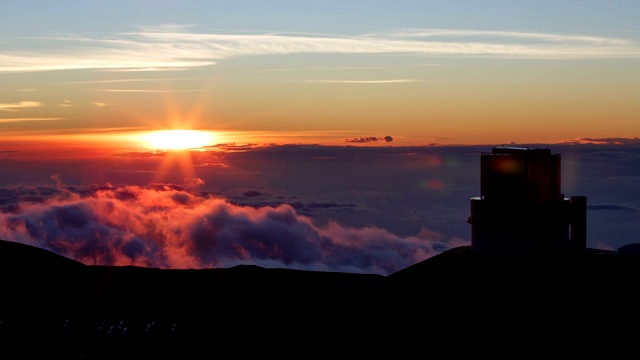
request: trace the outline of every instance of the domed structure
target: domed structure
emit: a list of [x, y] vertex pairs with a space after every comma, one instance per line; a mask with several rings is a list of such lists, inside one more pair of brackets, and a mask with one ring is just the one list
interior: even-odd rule
[[474, 253], [481, 254], [506, 255], [550, 253], [577, 253], [586, 249], [586, 196], [573, 196], [567, 199], [561, 192], [561, 156], [550, 152], [550, 148], [494, 147], [491, 153], [481, 153], [481, 196], [471, 198], [471, 214], [466, 221], [472, 225], [471, 236], [471, 248]]

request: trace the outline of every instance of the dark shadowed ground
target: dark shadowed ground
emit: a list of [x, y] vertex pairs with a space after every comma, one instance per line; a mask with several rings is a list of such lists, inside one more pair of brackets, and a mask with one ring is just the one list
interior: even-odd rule
[[2, 281], [0, 315], [0, 333], [5, 353], [18, 354], [17, 358], [49, 357], [68, 358], [215, 358], [223, 353], [246, 357], [271, 356], [315, 357], [336, 354], [369, 356], [392, 352], [399, 356], [432, 349], [499, 353], [515, 346], [541, 351], [549, 346], [573, 347], [586, 346], [621, 348], [637, 337], [640, 297], [637, 290], [640, 256], [632, 252], [617, 252], [589, 249], [580, 255], [532, 256], [478, 256], [467, 247], [454, 248], [388, 276], [262, 268], [243, 265], [225, 269], [171, 270], [121, 266], [87, 266], [41, 249], [13, 242], [0, 241], [0, 274]]

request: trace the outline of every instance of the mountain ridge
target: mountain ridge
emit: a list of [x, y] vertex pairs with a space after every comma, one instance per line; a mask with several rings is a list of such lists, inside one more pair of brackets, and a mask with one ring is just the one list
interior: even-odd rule
[[506, 339], [516, 334], [532, 333], [536, 326], [546, 326], [559, 320], [565, 325], [546, 329], [547, 335], [561, 336], [566, 331], [584, 335], [595, 328], [618, 328], [614, 317], [593, 317], [589, 305], [626, 314], [625, 321], [640, 320], [636, 312], [640, 298], [634, 288], [640, 269], [640, 254], [590, 249], [579, 255], [482, 256], [474, 254], [468, 246], [450, 249], [390, 275], [321, 272], [242, 265], [221, 269], [162, 269], [127, 266], [86, 265], [29, 245], [0, 241], [0, 272], [4, 296], [0, 298], [0, 334], [11, 347], [28, 340], [48, 344], [47, 351], [70, 357], [117, 357], [121, 352], [186, 356], [185, 349], [192, 349], [194, 357], [211, 338], [223, 343], [243, 342], [261, 346], [252, 350], [264, 354], [265, 346], [285, 339], [313, 347], [332, 339], [325, 352], [339, 345], [364, 353], [376, 353], [370, 342], [384, 348], [399, 346], [408, 341], [421, 341], [426, 334], [445, 342], [444, 334], [461, 326], [477, 340], [486, 340], [497, 333], [484, 330], [487, 325], [504, 327], [499, 333]]

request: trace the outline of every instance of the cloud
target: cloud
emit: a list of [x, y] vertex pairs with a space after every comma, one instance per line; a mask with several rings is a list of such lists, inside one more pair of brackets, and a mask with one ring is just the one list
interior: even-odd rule
[[0, 119], [0, 123], [9, 123], [20, 122], [41, 121], [50, 121], [63, 120], [66, 118], [42, 118], [32, 117], [30, 118], [8, 118]]
[[229, 166], [228, 164], [222, 163], [216, 163], [205, 162], [201, 163], [193, 164], [194, 167], [213, 167], [228, 168]]
[[423, 63], [421, 64], [413, 64], [410, 66], [423, 67], [439, 67], [443, 65], [439, 63]]
[[414, 79], [391, 79], [387, 80], [307, 80], [303, 82], [316, 83], [327, 83], [348, 84], [378, 84], [401, 83], [406, 83], [417, 82], [420, 80]]
[[625, 204], [614, 204], [608, 203], [610, 204], [590, 204], [586, 206], [590, 210], [615, 210], [630, 211], [632, 212], [640, 210], [638, 208], [631, 205]]
[[22, 101], [18, 103], [0, 103], [0, 111], [6, 111], [15, 112], [21, 110], [21, 109], [38, 107], [42, 106], [42, 103], [33, 101]]
[[185, 186], [192, 188], [198, 187], [204, 185], [206, 181], [200, 178], [186, 178], [184, 181]]
[[439, 234], [424, 230], [416, 236], [400, 237], [378, 227], [349, 228], [332, 220], [323, 226], [317, 225], [309, 218], [299, 214], [291, 205], [256, 207], [235, 205], [219, 197], [197, 195], [178, 185], [166, 184], [152, 184], [146, 187], [132, 186], [100, 186], [71, 188], [55, 187], [0, 189], [0, 201], [3, 211], [0, 215], [0, 238], [41, 247], [87, 264], [116, 265], [131, 265], [162, 268], [222, 268], [242, 264], [307, 270], [381, 274], [386, 275], [407, 267], [452, 247], [462, 245], [464, 241], [455, 239], [447, 241]]
[[57, 106], [62, 107], [72, 107], [76, 106], [72, 103], [73, 102], [69, 100], [65, 100], [60, 104]]
[[[196, 66], [213, 65], [219, 60], [243, 56], [316, 53], [329, 54], [405, 54], [542, 59], [636, 58], [640, 56], [640, 48], [636, 42], [621, 38], [567, 35], [546, 33], [443, 29], [406, 29], [391, 32], [348, 36], [285, 33], [227, 34], [184, 32], [186, 28], [196, 30], [191, 26], [170, 25], [143, 29], [137, 32], [117, 33], [107, 37], [95, 38], [76, 36], [59, 37], [21, 38], [14, 42], [6, 40], [0, 53], [0, 72], [23, 72], [77, 69], [105, 69], [133, 71], [163, 69], [183, 69]], [[45, 49], [36, 45], [43, 40], [55, 45]]]
[[[259, 144], [253, 143], [244, 143], [240, 144], [234, 143], [218, 143], [218, 144], [206, 146], [204, 148], [219, 150], [225, 152], [245, 152], [254, 149]], [[221, 165], [226, 167], [226, 164], [208, 164], [208, 166], [216, 166]]]
[[415, 28], [392, 31], [386, 34], [387, 36], [401, 38], [437, 38], [441, 39], [467, 37], [470, 38], [482, 38], [486, 41], [491, 41], [496, 42], [500, 39], [527, 39], [545, 42], [558, 43], [580, 44], [603, 45], [612, 45], [616, 46], [625, 45], [629, 45], [631, 42], [625, 39], [594, 36], [587, 36], [545, 33], [519, 32], [511, 31], [476, 30], [460, 29], [426, 29]]
[[181, 89], [171, 90], [164, 90], [144, 89], [103, 89], [98, 91], [108, 92], [112, 92], [133, 93], [165, 93], [172, 92], [170, 93], [179, 92], [201, 92], [205, 90], [193, 89], [187, 89], [179, 90]]
[[566, 141], [563, 143], [570, 144], [587, 144], [610, 145], [640, 145], [640, 139], [636, 138], [580, 138], [573, 140]]
[[262, 72], [272, 72], [305, 71], [324, 71], [322, 72], [331, 71], [338, 71], [345, 70], [349, 71], [356, 70], [374, 70], [389, 69], [386, 67], [373, 67], [362, 66], [358, 67], [305, 67], [283, 68], [279, 68], [259, 70]]
[[137, 27], [142, 31], [149, 32], [159, 32], [180, 33], [184, 33], [183, 30], [197, 27], [197, 24], [186, 24], [164, 23], [166, 24], [154, 25], [142, 25]]
[[112, 83], [120, 83], [139, 82], [143, 82], [178, 81], [201, 80], [210, 80], [215, 78], [209, 77], [183, 77], [179, 78], [159, 78], [147, 79], [139, 78], [121, 79], [103, 80], [81, 81], [56, 82], [55, 84], [69, 85], [67, 84], [89, 84]]
[[253, 197], [260, 196], [264, 195], [264, 193], [258, 190], [248, 190], [242, 193], [242, 195], [246, 197]]
[[387, 136], [383, 137], [359, 137], [347, 139], [345, 139], [345, 142], [354, 143], [365, 143], [382, 141], [387, 142], [392, 142], [393, 138], [390, 136]]
[[142, 72], [175, 71], [184, 71], [190, 69], [187, 67], [180, 68], [178, 67], [157, 67], [153, 68], [134, 68], [112, 69], [106, 69], [101, 71], [110, 72]]

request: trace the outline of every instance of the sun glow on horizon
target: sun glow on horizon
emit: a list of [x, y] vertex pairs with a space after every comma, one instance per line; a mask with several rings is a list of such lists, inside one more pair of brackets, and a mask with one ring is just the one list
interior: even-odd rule
[[201, 148], [213, 144], [214, 136], [211, 132], [196, 130], [159, 130], [142, 135], [141, 138], [146, 147], [158, 150], [181, 150]]

